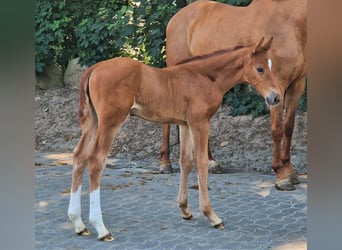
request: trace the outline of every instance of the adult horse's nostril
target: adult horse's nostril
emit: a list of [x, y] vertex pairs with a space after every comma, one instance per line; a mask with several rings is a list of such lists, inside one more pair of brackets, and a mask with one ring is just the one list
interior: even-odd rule
[[273, 92], [271, 92], [266, 98], [267, 103], [270, 105], [274, 105], [278, 104], [280, 100], [279, 95]]

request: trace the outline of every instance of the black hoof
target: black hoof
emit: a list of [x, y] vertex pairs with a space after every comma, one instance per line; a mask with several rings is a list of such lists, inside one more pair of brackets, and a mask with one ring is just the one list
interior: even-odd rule
[[220, 223], [216, 225], [213, 226], [217, 229], [224, 229], [225, 226], [223, 222]]
[[192, 213], [191, 215], [187, 217], [183, 216], [181, 217], [185, 220], [189, 220], [193, 218]]
[[300, 184], [299, 179], [298, 181], [298, 176], [295, 172], [294, 174], [289, 175], [290, 182], [294, 185], [296, 185]]
[[163, 164], [165, 165], [160, 165], [159, 172], [159, 173], [164, 174], [169, 174], [173, 173], [173, 169], [171, 164]]
[[81, 231], [77, 233], [77, 235], [82, 236], [88, 236], [92, 233], [86, 228]]
[[278, 190], [283, 191], [292, 191], [296, 189], [294, 185], [293, 185], [289, 179], [285, 179], [287, 180], [276, 181], [275, 184], [275, 186]]
[[109, 242], [114, 240], [114, 238], [109, 232], [108, 234], [98, 239], [101, 241], [105, 242]]

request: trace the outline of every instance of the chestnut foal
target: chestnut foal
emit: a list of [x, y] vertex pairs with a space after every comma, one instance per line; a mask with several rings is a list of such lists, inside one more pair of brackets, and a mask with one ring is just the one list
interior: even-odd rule
[[68, 215], [74, 226], [77, 234], [89, 236], [90, 232], [85, 226], [81, 218], [81, 194], [82, 180], [85, 168], [89, 165], [90, 195], [90, 202], [89, 221], [96, 228], [99, 240], [110, 241], [114, 239], [103, 223], [100, 202], [100, 182], [106, 159], [110, 149], [115, 135], [129, 114], [140, 117], [153, 122], [178, 124], [180, 128], [180, 184], [177, 202], [181, 212], [181, 216], [185, 219], [191, 218], [192, 214], [188, 207], [187, 196], [187, 180], [194, 161], [198, 179], [200, 208], [212, 225], [218, 228], [223, 228], [224, 224], [211, 207], [208, 194], [207, 178], [208, 174], [208, 137], [211, 117], [215, 114], [221, 103], [224, 94], [235, 85], [242, 82], [250, 84], [264, 97], [267, 104], [271, 107], [276, 106], [282, 102], [279, 86], [271, 71], [271, 60], [267, 53], [272, 43], [272, 38], [264, 44], [262, 38], [259, 43], [248, 46], [238, 46], [230, 49], [217, 51], [213, 53], [188, 59], [175, 66], [159, 69], [128, 58], [115, 58], [97, 63], [85, 71], [81, 78], [80, 88], [79, 119], [82, 135], [74, 151], [74, 157], [71, 192]]

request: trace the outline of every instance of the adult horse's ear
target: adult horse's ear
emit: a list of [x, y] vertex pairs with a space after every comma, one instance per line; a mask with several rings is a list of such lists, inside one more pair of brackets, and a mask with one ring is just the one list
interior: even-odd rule
[[273, 41], [273, 35], [268, 42], [265, 42], [267, 43], [263, 45], [264, 37], [262, 37], [258, 44], [257, 44], [253, 50], [253, 54], [264, 53], [268, 51]]

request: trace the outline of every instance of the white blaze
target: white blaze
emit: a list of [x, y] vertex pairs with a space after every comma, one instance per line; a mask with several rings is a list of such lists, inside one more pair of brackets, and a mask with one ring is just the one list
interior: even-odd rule
[[269, 57], [268, 62], [268, 66], [271, 71], [272, 65], [272, 61]]

